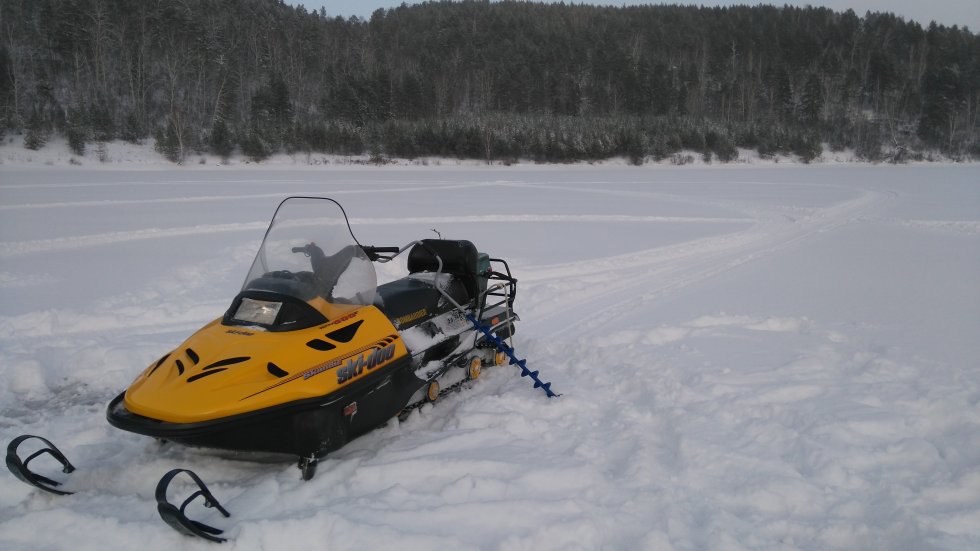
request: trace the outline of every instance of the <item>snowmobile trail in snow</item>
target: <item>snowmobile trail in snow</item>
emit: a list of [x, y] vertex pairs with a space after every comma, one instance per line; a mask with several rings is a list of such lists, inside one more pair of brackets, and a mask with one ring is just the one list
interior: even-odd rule
[[[13, 242], [0, 242], [0, 258], [43, 252], [63, 251], [153, 239], [165, 239], [222, 233], [260, 231], [267, 225], [262, 222], [239, 223], [193, 226], [189, 227], [151, 228], [130, 231]], [[401, 217], [395, 218], [351, 218], [351, 223], [363, 226], [466, 224], [514, 224], [521, 223], [534, 224], [564, 222], [587, 223], [692, 223], [743, 223], [752, 220], [747, 218], [716, 218], [610, 215], [570, 215], [536, 214], [508, 215], [504, 213], [473, 216]]]
[[[718, 203], [739, 211], [756, 221], [749, 229], [629, 254], [593, 259], [587, 262], [535, 268], [523, 278], [535, 292], [547, 293], [534, 284], [547, 280], [556, 294], [574, 294], [578, 299], [571, 305], [547, 298], [540, 298], [539, 315], [527, 324], [530, 332], [538, 326], [558, 326], [556, 319], [568, 320], [558, 330], [542, 335], [551, 338], [577, 331], [592, 330], [630, 313], [650, 308], [651, 304], [681, 289], [798, 245], [802, 241], [850, 223], [882, 207], [895, 197], [888, 193], [865, 191], [854, 198], [832, 206], [787, 216], [784, 209], [746, 209], [742, 204]], [[574, 188], [565, 188], [569, 192], [579, 191]], [[571, 282], [562, 286], [561, 281]]]
[[[281, 199], [287, 196], [309, 194], [311, 190], [285, 190], [281, 192], [257, 194], [237, 194], [201, 196], [172, 197], [149, 199], [111, 199], [92, 201], [67, 201], [0, 205], [0, 211], [38, 210], [46, 209], [111, 207], [165, 204], [183, 204], [243, 201], [256, 200], [270, 200]], [[403, 186], [375, 189], [345, 189], [331, 190], [331, 195], [369, 194], [376, 193], [408, 193], [439, 190], [446, 191], [488, 185], [477, 183], [468, 184], [464, 183], [426, 186]], [[240, 182], [232, 181], [223, 182], [232, 185]]]

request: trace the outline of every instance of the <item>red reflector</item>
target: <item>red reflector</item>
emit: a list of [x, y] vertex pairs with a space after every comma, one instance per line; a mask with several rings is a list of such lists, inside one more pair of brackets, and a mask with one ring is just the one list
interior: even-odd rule
[[343, 411], [343, 416], [350, 416], [354, 415], [357, 411], [357, 403], [353, 402], [345, 407]]
[[491, 321], [491, 325], [494, 326], [498, 324], [499, 323], [499, 319], [498, 317], [494, 317]]

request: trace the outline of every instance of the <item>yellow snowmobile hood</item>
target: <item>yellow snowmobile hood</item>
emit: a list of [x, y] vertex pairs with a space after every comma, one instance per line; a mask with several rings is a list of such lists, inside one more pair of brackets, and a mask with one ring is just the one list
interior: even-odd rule
[[148, 367], [125, 392], [125, 406], [129, 411], [145, 417], [173, 423], [192, 423], [212, 420], [306, 399], [326, 396], [372, 374], [380, 372], [409, 353], [396, 329], [380, 310], [373, 306], [362, 306], [319, 326], [288, 332], [268, 332], [255, 327], [222, 325], [220, 318], [205, 326], [168, 355]]

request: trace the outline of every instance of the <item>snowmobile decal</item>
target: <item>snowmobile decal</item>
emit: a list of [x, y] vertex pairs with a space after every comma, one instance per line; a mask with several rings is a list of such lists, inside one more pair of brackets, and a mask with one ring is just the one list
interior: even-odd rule
[[[342, 364], [342, 360], [331, 360], [331, 361], [305, 372], [301, 374], [303, 380], [307, 380], [328, 370], [339, 366]], [[295, 377], [288, 381], [284, 381], [282, 384], [295, 380]], [[265, 390], [269, 390], [280, 385], [276, 385]]]
[[424, 308], [415, 312], [396, 318], [393, 320], [396, 326], [400, 326], [422, 318], [428, 315], [428, 310]]
[[[390, 335], [387, 337], [371, 345], [356, 350], [346, 356], [325, 362], [305, 371], [301, 372], [242, 399], [245, 400], [266, 392], [301, 378], [305, 381], [320, 374], [342, 365], [344, 362], [349, 360], [355, 356], [363, 356], [364, 353], [372, 350], [376, 351], [383, 348], [392, 348], [392, 356], [385, 359], [384, 362], [391, 360], [394, 356], [394, 342], [400, 338], [396, 335]], [[376, 367], [380, 366], [382, 362], [377, 362], [371, 367]]]
[[[344, 361], [352, 362], [353, 356], [358, 356], [358, 361], [362, 361], [364, 353], [372, 350], [376, 351], [383, 347], [394, 347], [390, 343], [398, 339], [397, 335], [391, 335], [380, 341], [370, 346], [359, 349], [355, 351], [351, 354], [345, 357], [333, 360], [300, 374], [305, 380], [324, 372], [332, 368], [342, 365]], [[379, 365], [376, 362], [375, 366]]]
[[350, 313], [334, 320], [324, 325], [320, 326], [320, 330], [330, 326], [339, 324], [354, 318], [358, 315], [357, 311]]
[[370, 370], [388, 361], [394, 357], [395, 351], [395, 347], [393, 343], [383, 348], [374, 351], [365, 357], [363, 353], [355, 359], [348, 359], [347, 364], [337, 370], [337, 380], [338, 384], [342, 384], [360, 375], [366, 370]]

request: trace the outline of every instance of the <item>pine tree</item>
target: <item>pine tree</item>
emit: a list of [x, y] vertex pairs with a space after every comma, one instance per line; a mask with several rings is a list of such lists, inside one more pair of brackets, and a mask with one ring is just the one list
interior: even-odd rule
[[67, 121], [66, 136], [70, 150], [77, 155], [81, 156], [85, 155], [86, 143], [88, 140], [88, 126], [81, 108], [76, 107], [69, 110]]
[[219, 118], [214, 124], [211, 131], [208, 145], [211, 153], [217, 155], [224, 160], [228, 159], [234, 150], [234, 146], [231, 135], [226, 124], [223, 119]]
[[38, 110], [35, 109], [28, 123], [24, 141], [24, 147], [30, 150], [38, 150], [42, 148], [46, 145], [48, 138], [48, 131], [42, 120]]
[[962, 91], [959, 86], [959, 76], [955, 68], [938, 59], [936, 64], [930, 65], [923, 77], [922, 92], [922, 114], [919, 120], [918, 135], [927, 143], [937, 147], [948, 148], [953, 137], [958, 104], [962, 101]]
[[169, 160], [178, 164], [182, 164], [185, 158], [185, 153], [182, 141], [177, 126], [172, 118], [165, 127], [157, 133], [156, 137], [155, 150]]
[[803, 121], [809, 125], [819, 123], [824, 106], [824, 100], [823, 87], [816, 73], [811, 73], [808, 78], [804, 87], [801, 103], [801, 113]]

